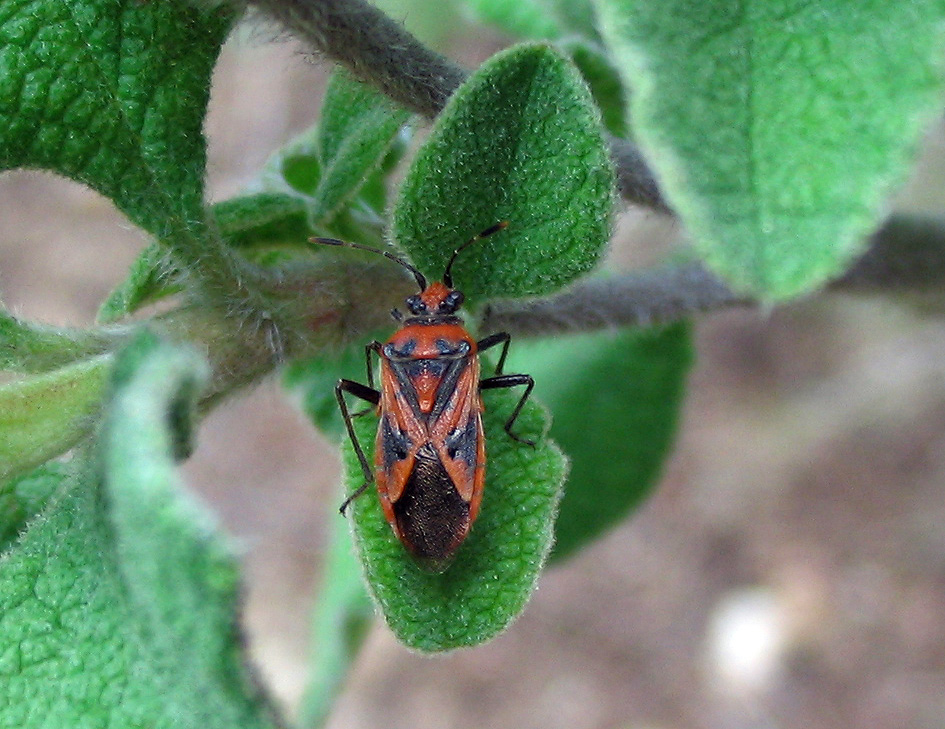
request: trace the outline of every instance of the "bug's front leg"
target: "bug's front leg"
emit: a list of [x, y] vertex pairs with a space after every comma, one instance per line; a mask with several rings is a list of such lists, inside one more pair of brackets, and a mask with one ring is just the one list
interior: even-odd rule
[[354, 499], [363, 494], [374, 479], [372, 470], [361, 445], [353, 428], [352, 417], [343, 394], [347, 392], [376, 406], [380, 400], [380, 392], [373, 388], [351, 380], [342, 379], [336, 384], [335, 393], [348, 435], [360, 463], [365, 480], [364, 484], [343, 501], [339, 511], [344, 515], [348, 506]]
[[374, 370], [371, 356], [372, 352], [380, 358], [381, 342], [374, 340], [365, 346], [365, 353], [366, 373], [368, 386], [371, 390], [375, 389], [374, 380]]
[[[379, 341], [375, 340], [365, 346], [365, 360], [366, 368], [367, 388], [371, 390], [376, 390], [374, 382], [374, 370], [371, 356], [372, 352], [379, 357], [382, 344]], [[359, 417], [371, 412], [372, 408], [368, 408], [352, 413], [352, 417]], [[376, 401], [367, 400], [376, 406]], [[360, 383], [351, 383], [355, 385]]]

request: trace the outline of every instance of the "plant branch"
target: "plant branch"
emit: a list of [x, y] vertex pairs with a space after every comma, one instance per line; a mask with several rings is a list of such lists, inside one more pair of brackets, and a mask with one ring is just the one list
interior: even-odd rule
[[[484, 331], [505, 331], [520, 335], [543, 335], [594, 330], [620, 326], [645, 326], [667, 323], [704, 311], [761, 304], [731, 290], [700, 263], [692, 262], [580, 283], [565, 292], [545, 299], [501, 302], [490, 305], [484, 313], [482, 327]], [[867, 251], [845, 274], [830, 285], [829, 290], [838, 292], [900, 294], [930, 293], [939, 295], [945, 288], [945, 218], [897, 215], [890, 218], [871, 238]]]
[[562, 293], [547, 298], [532, 300], [514, 300], [492, 303], [486, 308], [481, 325], [482, 331], [505, 331], [517, 335], [545, 335], [583, 332], [622, 326], [647, 326], [671, 322], [702, 311], [752, 305], [752, 301], [734, 293], [699, 263], [693, 262], [581, 282]]
[[[466, 78], [469, 73], [449, 60], [427, 48], [401, 26], [365, 0], [249, 0], [252, 6], [306, 42], [318, 52], [345, 66], [358, 78], [375, 86], [399, 104], [429, 119], [438, 115], [451, 95]], [[656, 180], [637, 148], [625, 140], [610, 136], [608, 140], [621, 194], [629, 202], [669, 214], [670, 210], [659, 190]]]
[[398, 23], [364, 0], [250, 0], [250, 4], [308, 43], [316, 51], [345, 66], [358, 78], [375, 86], [401, 105], [427, 118], [433, 118], [441, 111], [450, 96], [466, 78], [467, 72], [449, 60], [425, 47]]
[[[356, 76], [378, 88], [403, 106], [431, 119], [439, 113], [452, 93], [466, 79], [467, 71], [425, 47], [398, 24], [364, 0], [249, 0], [249, 4], [294, 33], [318, 52], [350, 69]], [[547, 300], [494, 303], [485, 314], [485, 326], [522, 334], [536, 334], [668, 322], [705, 310], [757, 304], [734, 292], [700, 264], [691, 263], [584, 283]], [[843, 291], [900, 291], [939, 287], [945, 282], [945, 227], [942, 220], [905, 217], [890, 218], [872, 238], [867, 254], [830, 288]], [[663, 213], [672, 214], [639, 150], [626, 140], [611, 138], [609, 142], [622, 196], [628, 201]]]

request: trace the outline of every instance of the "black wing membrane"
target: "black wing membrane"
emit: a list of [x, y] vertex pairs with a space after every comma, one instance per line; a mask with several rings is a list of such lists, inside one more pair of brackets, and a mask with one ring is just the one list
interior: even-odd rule
[[469, 529], [469, 505], [461, 497], [431, 444], [427, 444], [418, 450], [414, 467], [408, 479], [403, 492], [393, 506], [398, 528], [405, 542], [421, 564], [432, 571], [443, 571]]

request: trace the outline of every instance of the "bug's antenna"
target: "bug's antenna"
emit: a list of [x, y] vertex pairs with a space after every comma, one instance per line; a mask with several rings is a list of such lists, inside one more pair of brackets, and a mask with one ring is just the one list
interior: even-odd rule
[[456, 249], [453, 253], [447, 265], [442, 279], [444, 284], [450, 288], [453, 288], [451, 269], [459, 254], [465, 249], [474, 243], [482, 239], [490, 236], [504, 229], [509, 225], [508, 221], [502, 221], [493, 225], [474, 236]]
[[379, 254], [397, 263], [412, 273], [422, 291], [426, 289], [428, 285], [426, 279], [420, 271], [405, 260], [386, 251], [360, 244], [331, 238], [326, 238], [317, 237], [308, 239], [310, 243], [353, 248]]

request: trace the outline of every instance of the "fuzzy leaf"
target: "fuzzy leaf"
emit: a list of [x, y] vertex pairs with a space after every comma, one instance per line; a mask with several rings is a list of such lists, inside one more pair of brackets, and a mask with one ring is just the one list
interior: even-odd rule
[[157, 243], [151, 243], [137, 257], [130, 268], [126, 277], [106, 298], [101, 305], [97, 314], [97, 322], [102, 323], [112, 323], [163, 297], [179, 290], [171, 261], [165, 248]]
[[567, 34], [581, 37], [587, 40], [599, 42], [599, 34], [597, 28], [596, 13], [592, 0], [545, 0], [549, 8], [549, 12], [556, 17], [559, 26], [565, 29]]
[[113, 337], [104, 331], [68, 329], [24, 322], [0, 309], [0, 370], [19, 372], [43, 372], [56, 369], [70, 363], [105, 352], [114, 342]]
[[676, 325], [659, 330], [594, 333], [559, 337], [553, 340], [514, 342], [506, 365], [513, 371], [529, 372], [535, 379], [535, 392], [554, 414], [550, 434], [571, 459], [571, 469], [556, 528], [556, 541], [552, 559], [569, 555], [627, 516], [654, 489], [675, 436], [684, 390], [685, 379], [692, 357], [688, 326]]
[[0, 486], [0, 555], [4, 552], [27, 522], [37, 515], [59, 487], [68, 472], [69, 465], [53, 461], [44, 464], [29, 473]]
[[58, 495], [0, 559], [0, 726], [24, 729], [63, 727], [149, 727], [155, 729], [270, 727], [266, 712], [240, 659], [241, 642], [235, 622], [238, 596], [236, 564], [203, 511], [182, 492], [173, 464], [179, 438], [176, 427], [204, 372], [194, 355], [144, 336], [119, 358], [113, 383], [114, 399], [101, 439], [98, 458], [75, 459], [58, 489]]
[[287, 195], [268, 193], [260, 193], [232, 198], [213, 205], [211, 211], [222, 236], [232, 246], [245, 251], [273, 246], [303, 247], [307, 238], [312, 232], [304, 204], [297, 198]]
[[202, 127], [212, 68], [220, 46], [230, 26], [233, 14], [223, 6], [200, 10], [192, 3], [125, 0], [5, 0], [0, 11], [0, 169], [27, 167], [49, 169], [86, 184], [113, 200], [129, 218], [153, 234], [202, 224], [205, 151]]
[[469, 6], [483, 21], [495, 24], [514, 37], [518, 38], [540, 40], [557, 38], [561, 33], [559, 26], [548, 12], [547, 3], [543, 0], [466, 0], [465, 5]]
[[[232, 198], [213, 205], [211, 209], [218, 230], [228, 244], [250, 254], [255, 250], [271, 247], [301, 247], [313, 231], [309, 227], [305, 204], [297, 198], [285, 194], [262, 193]], [[109, 294], [98, 312], [99, 322], [112, 322], [162, 298], [178, 292], [182, 288], [180, 273], [174, 268], [164, 246], [153, 242], [138, 256], [125, 280]]]
[[105, 394], [110, 355], [103, 356], [75, 363], [54, 371], [17, 380], [0, 387], [0, 485], [12, 477], [26, 472], [69, 449], [94, 428]]
[[582, 76], [587, 83], [600, 110], [605, 127], [612, 134], [619, 137], [626, 137], [629, 131], [626, 119], [626, 100], [618, 71], [609, 58], [598, 45], [582, 39], [564, 39], [558, 45], [566, 52], [580, 71]]
[[312, 621], [313, 655], [308, 684], [299, 711], [299, 727], [305, 729], [323, 726], [365, 639], [374, 618], [374, 610], [360, 574], [360, 569], [352, 547], [348, 527], [338, 518], [335, 523]]
[[372, 88], [355, 80], [345, 71], [339, 69], [333, 74], [325, 93], [318, 130], [317, 146], [322, 172], [318, 185], [313, 194], [312, 220], [328, 222], [341, 206], [355, 194], [367, 178], [370, 172], [379, 166], [397, 134], [410, 117], [409, 113]]
[[[539, 440], [535, 449], [509, 439], [502, 427], [519, 397], [513, 392], [496, 390], [484, 393], [487, 460], [486, 484], [480, 515], [449, 569], [439, 575], [425, 572], [410, 558], [384, 518], [376, 492], [372, 488], [353, 503], [348, 513], [369, 587], [394, 635], [407, 646], [426, 652], [441, 651], [483, 643], [504, 629], [523, 610], [553, 541], [553, 524], [567, 468], [564, 456], [553, 442], [543, 436], [548, 424], [547, 414], [539, 405], [530, 402], [515, 424], [518, 435]], [[362, 473], [349, 442], [343, 450], [347, 490], [350, 494], [363, 483]], [[371, 463], [377, 420], [367, 416], [356, 419], [357, 433]]]
[[603, 137], [598, 112], [578, 71], [553, 49], [542, 45], [522, 45], [500, 53], [485, 63], [452, 97], [413, 162], [402, 185], [393, 220], [394, 237], [420, 269], [439, 279], [453, 250], [475, 234], [500, 221], [508, 220], [509, 227], [467, 250], [454, 267], [455, 279], [468, 298], [480, 300], [492, 296], [521, 296], [552, 292], [593, 267], [610, 236], [613, 201], [613, 172]]
[[373, 338], [368, 334], [361, 342], [351, 344], [336, 354], [326, 353], [318, 357], [292, 362], [285, 368], [283, 381], [285, 388], [297, 398], [299, 407], [318, 429], [335, 439], [340, 439], [344, 432], [344, 425], [340, 415], [334, 391], [334, 387], [340, 378], [364, 381], [366, 367], [365, 344]]
[[372, 207], [373, 216], [382, 215], [384, 208], [384, 180], [402, 155], [405, 146], [399, 137], [410, 115], [381, 94], [351, 77], [346, 71], [338, 70], [331, 77], [322, 105], [320, 122], [293, 139], [267, 161], [260, 182], [263, 189], [300, 196], [307, 206], [310, 224], [314, 229], [332, 230], [338, 216], [364, 203]]
[[938, 0], [847, 2], [843, 0], [744, 2], [731, 1], [646, 3], [635, 0], [597, 0], [602, 32], [620, 66], [627, 86], [632, 89], [630, 109], [635, 135], [659, 177], [662, 190], [690, 230], [707, 263], [737, 289], [773, 301], [809, 291], [841, 272], [863, 248], [863, 241], [886, 211], [889, 195], [909, 169], [921, 135], [942, 107], [945, 46], [945, 6]]
[[484, 21], [494, 23], [516, 38], [540, 40], [563, 37], [597, 39], [593, 9], [589, 0], [466, 0], [466, 4]]

